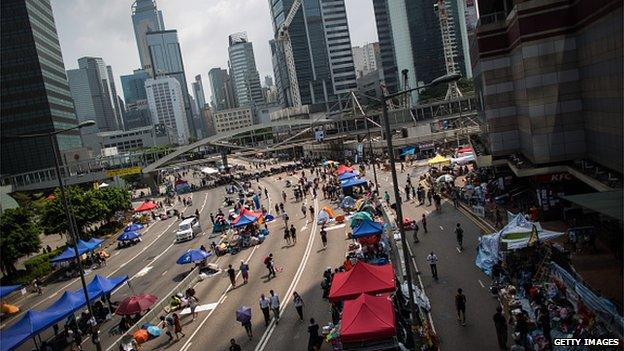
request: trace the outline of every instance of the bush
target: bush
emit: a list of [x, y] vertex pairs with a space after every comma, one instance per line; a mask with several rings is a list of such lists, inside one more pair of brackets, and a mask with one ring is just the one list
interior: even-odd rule
[[51, 259], [61, 253], [64, 249], [64, 247], [51, 251], [53, 252], [38, 255], [27, 260], [24, 264], [26, 271], [15, 278], [16, 282], [18, 282], [23, 285], [28, 285], [36, 278], [40, 278], [48, 274], [54, 270], [50, 262]]

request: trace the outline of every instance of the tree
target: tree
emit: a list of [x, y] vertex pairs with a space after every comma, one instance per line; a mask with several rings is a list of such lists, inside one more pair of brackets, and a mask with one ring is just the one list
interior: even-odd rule
[[14, 265], [19, 258], [26, 255], [38, 252], [40, 248], [41, 244], [39, 236], [41, 229], [37, 222], [34, 219], [33, 213], [29, 209], [20, 207], [21, 208], [9, 209], [5, 210], [0, 217], [0, 246], [2, 253], [0, 257], [0, 262], [2, 266], [2, 270], [9, 275], [17, 273], [17, 271]]
[[127, 190], [118, 188], [111, 187], [107, 187], [96, 190], [91, 191], [91, 196], [93, 196], [99, 201], [104, 204], [106, 208], [105, 215], [105, 220], [109, 220], [119, 211], [123, 211], [127, 210], [131, 208], [131, 195]]

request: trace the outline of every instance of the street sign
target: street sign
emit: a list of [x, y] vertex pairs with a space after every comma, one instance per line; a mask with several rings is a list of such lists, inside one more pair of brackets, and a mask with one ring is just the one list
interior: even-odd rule
[[137, 166], [133, 167], [130, 167], [118, 169], [106, 170], [106, 177], [124, 176], [125, 175], [137, 174], [141, 173], [141, 167]]

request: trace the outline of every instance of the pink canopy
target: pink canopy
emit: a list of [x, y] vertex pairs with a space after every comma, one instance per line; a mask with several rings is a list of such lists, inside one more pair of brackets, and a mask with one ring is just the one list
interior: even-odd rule
[[354, 170], [350, 167], [344, 165], [340, 165], [337, 169], [337, 174], [340, 175], [347, 172], [353, 172]]
[[363, 293], [376, 294], [393, 292], [396, 286], [395, 277], [392, 265], [388, 264], [379, 266], [358, 261], [352, 269], [346, 272], [336, 273], [333, 278], [330, 291], [329, 298], [330, 302], [352, 299]]

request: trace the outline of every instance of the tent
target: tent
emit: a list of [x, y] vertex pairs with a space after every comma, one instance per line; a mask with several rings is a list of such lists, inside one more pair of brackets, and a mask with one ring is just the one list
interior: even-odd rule
[[141, 224], [137, 224], [134, 223], [130, 224], [124, 228], [124, 232], [132, 232], [137, 231], [144, 228], [145, 227]]
[[[83, 255], [85, 253], [93, 251], [96, 248], [104, 241], [102, 240], [93, 238], [88, 241], [79, 240], [77, 246], [79, 255]], [[75, 259], [75, 254], [74, 247], [67, 247], [62, 253], [50, 260], [50, 262], [60, 262]]]
[[134, 210], [135, 212], [139, 212], [148, 211], [155, 209], [157, 207], [155, 203], [152, 201], [145, 201]]
[[0, 286], [0, 298], [3, 298], [13, 292], [22, 288], [22, 286], [20, 285], [9, 285], [5, 286]]
[[179, 258], [176, 262], [176, 263], [181, 265], [200, 262], [204, 260], [210, 256], [211, 254], [199, 249], [191, 249], [193, 250], [189, 250], [181, 256]]
[[383, 224], [381, 223], [365, 220], [353, 230], [352, 237], [355, 238], [359, 238], [364, 237], [381, 234], [383, 231]]
[[396, 335], [395, 315], [393, 305], [390, 297], [386, 296], [375, 297], [365, 294], [361, 294], [358, 298], [345, 302], [343, 308], [342, 319], [340, 325], [340, 335], [341, 341], [345, 343], [352, 342], [359, 342], [389, 338]]
[[410, 147], [405, 147], [403, 148], [401, 153], [400, 156], [414, 155], [416, 151], [416, 148], [413, 146], [408, 146]]
[[325, 211], [323, 210], [319, 212], [319, 213], [317, 216], [317, 223], [319, 224], [326, 223], [331, 218], [329, 214]]
[[355, 178], [351, 178], [341, 181], [340, 181], [342, 189], [350, 188], [354, 186], [360, 186], [365, 185], [369, 182], [367, 180], [362, 178], [354, 177]]
[[354, 208], [354, 207], [356, 203], [355, 199], [349, 196], [345, 196], [341, 202], [340, 207], [344, 209]]
[[201, 167], [201, 172], [205, 174], [211, 175], [212, 174], [216, 174], [220, 172], [216, 169], [209, 167], [203, 167], [202, 169]]
[[476, 259], [476, 265], [484, 271], [487, 275], [491, 275], [491, 269], [494, 263], [498, 261], [500, 256], [501, 244], [509, 250], [515, 250], [527, 247], [534, 224], [537, 231], [539, 240], [549, 240], [564, 235], [564, 233], [551, 231], [543, 229], [539, 223], [528, 221], [522, 213], [518, 213], [509, 221], [507, 225], [498, 232], [488, 235], [481, 236]]
[[346, 272], [336, 273], [333, 278], [330, 291], [329, 298], [330, 302], [352, 299], [363, 293], [373, 294], [388, 293], [393, 292], [396, 286], [395, 277], [392, 265], [388, 264], [379, 266], [368, 264], [359, 260], [352, 269]]
[[440, 164], [442, 165], [447, 164], [447, 165], [451, 163], [452, 162], [448, 159], [438, 154], [433, 158], [428, 161], [428, 165], [436, 165]]
[[326, 206], [322, 208], [322, 212], [323, 211], [327, 212], [330, 217], [331, 218], [335, 218], [335, 216], [334, 212], [330, 207]]
[[262, 212], [255, 212], [250, 210], [246, 208], [243, 208], [240, 212], [239, 216], [240, 215], [247, 215], [255, 217], [257, 219], [259, 219], [263, 217], [263, 216]]
[[351, 228], [354, 228], [361, 224], [362, 222], [367, 221], [373, 221], [372, 215], [369, 212], [362, 211], [355, 213], [351, 218]]
[[474, 152], [474, 151], [471, 146], [464, 146], [466, 147], [462, 147], [457, 150], [457, 154], [459, 155], [460, 154], [470, 153]]
[[472, 161], [476, 161], [476, 158], [474, 154], [472, 153], [466, 153], [468, 154], [464, 154], [456, 158], [452, 158], [451, 161], [452, 163], [457, 164], [465, 164]]
[[254, 216], [246, 214], [242, 214], [244, 215], [240, 215], [231, 222], [232, 226], [236, 228], [243, 227], [256, 222], [258, 219]]
[[340, 175], [347, 172], [353, 172], [354, 170], [350, 167], [344, 165], [340, 165], [337, 169], [336, 171], [338, 175]]
[[117, 237], [117, 241], [128, 241], [135, 240], [139, 238], [142, 235], [135, 231], [131, 231], [129, 232], [125, 232], [121, 234], [121, 235]]
[[339, 175], [338, 179], [341, 181], [356, 177], [358, 176], [358, 174], [354, 172], [347, 172], [340, 175]]
[[361, 212], [366, 212], [371, 214], [372, 215], [376, 213], [377, 212], [374, 207], [370, 204], [366, 203], [368, 204], [363, 205], [359, 210]]

